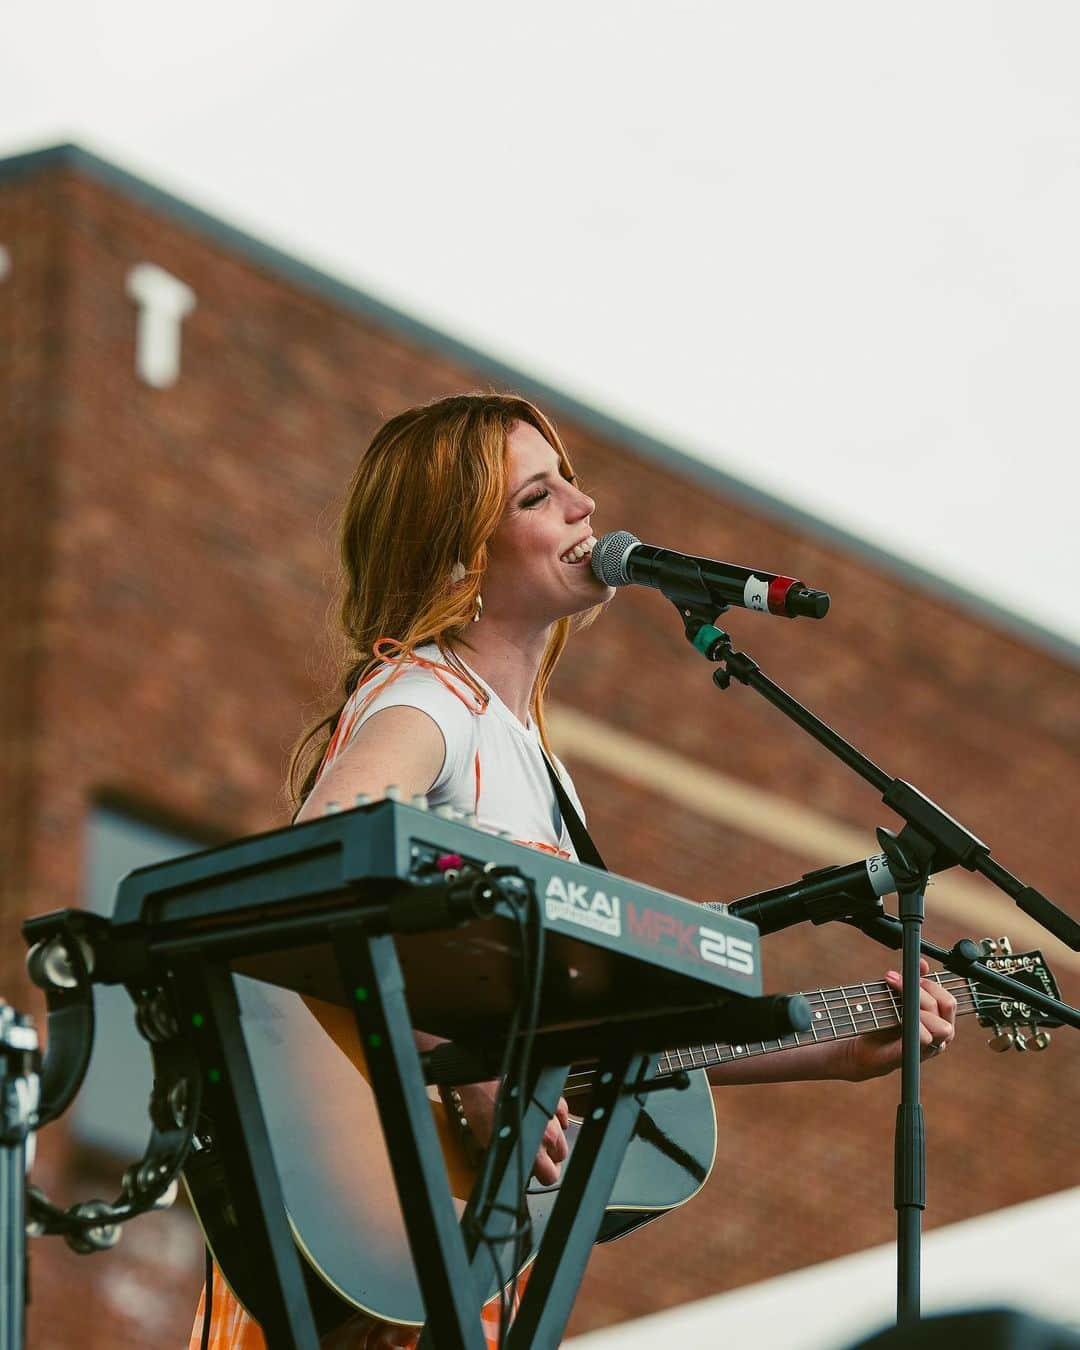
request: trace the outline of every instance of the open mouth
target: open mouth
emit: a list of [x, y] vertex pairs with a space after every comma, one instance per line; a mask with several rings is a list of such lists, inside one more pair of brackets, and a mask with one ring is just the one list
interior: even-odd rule
[[575, 545], [560, 557], [560, 561], [569, 566], [583, 566], [589, 563], [596, 540], [594, 536], [590, 535], [584, 540]]

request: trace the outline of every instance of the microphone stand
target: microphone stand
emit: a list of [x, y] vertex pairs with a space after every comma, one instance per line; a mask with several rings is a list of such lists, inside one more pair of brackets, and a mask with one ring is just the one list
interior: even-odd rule
[[[733, 679], [753, 689], [881, 793], [883, 801], [906, 822], [898, 835], [880, 828], [877, 835], [898, 886], [902, 957], [902, 1041], [901, 1096], [895, 1131], [894, 1197], [898, 1239], [897, 1321], [900, 1326], [920, 1320], [921, 1213], [925, 1208], [925, 1127], [920, 1095], [920, 951], [930, 949], [950, 969], [979, 979], [1052, 1014], [1080, 1030], [1080, 1012], [991, 971], [977, 959], [976, 945], [966, 940], [947, 952], [922, 942], [926, 886], [930, 873], [958, 864], [985, 876], [1014, 900], [1018, 907], [1074, 950], [1080, 950], [1080, 925], [1045, 896], [1023, 883], [990, 858], [990, 848], [909, 783], [890, 776], [767, 677], [747, 653], [734, 651], [729, 634], [715, 626], [715, 619], [728, 608], [707, 599], [695, 604], [660, 587], [680, 612], [687, 640], [716, 666], [712, 682], [725, 691]], [[896, 924], [884, 916], [849, 920], [885, 945], [896, 947]]]
[[25, 1330], [26, 1268], [26, 1171], [33, 1150], [39, 1093], [37, 1032], [29, 1016], [18, 1014], [0, 999], [0, 1350], [23, 1350]]

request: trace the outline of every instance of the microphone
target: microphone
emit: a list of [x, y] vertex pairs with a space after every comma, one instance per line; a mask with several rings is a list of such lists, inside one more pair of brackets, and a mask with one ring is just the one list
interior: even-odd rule
[[828, 867], [809, 872], [797, 882], [745, 897], [730, 903], [710, 902], [704, 906], [754, 923], [762, 936], [807, 920], [817, 925], [835, 919], [871, 917], [882, 912], [880, 897], [895, 892], [897, 888], [886, 854], [880, 853], [850, 865]]
[[790, 618], [799, 617], [824, 618], [831, 600], [827, 593], [811, 589], [793, 578], [684, 554], [644, 544], [626, 530], [603, 535], [592, 551], [591, 566], [596, 577], [614, 588], [633, 583], [657, 588], [676, 604], [714, 604], [719, 612], [733, 605]]

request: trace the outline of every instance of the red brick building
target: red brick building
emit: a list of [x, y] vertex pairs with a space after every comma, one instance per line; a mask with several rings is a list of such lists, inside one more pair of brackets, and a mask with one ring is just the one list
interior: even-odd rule
[[[783, 625], [738, 612], [730, 626], [767, 672], [889, 771], [915, 783], [990, 843], [1004, 866], [1076, 912], [1070, 839], [1077, 809], [1080, 693], [1075, 649], [548, 388], [278, 253], [75, 148], [63, 147], [0, 163], [0, 569], [2, 931], [0, 992], [18, 1007], [43, 1011], [22, 973], [21, 918], [86, 899], [103, 818], [191, 845], [286, 823], [282, 780], [287, 751], [332, 678], [326, 622], [334, 564], [334, 515], [358, 454], [382, 419], [417, 401], [488, 386], [525, 393], [553, 415], [599, 505], [598, 525], [804, 577], [834, 597], [827, 622]], [[873, 826], [897, 824], [872, 792], [744, 687], [718, 697], [663, 599], [652, 592], [629, 590], [568, 651], [553, 685], [553, 733], [587, 803], [594, 837], [613, 870], [694, 898], [735, 898], [874, 851]], [[896, 1079], [865, 1085], [783, 1085], [733, 1090], [719, 1098], [721, 1174], [738, 1173], [737, 1189], [712, 1180], [692, 1204], [594, 1256], [570, 1328], [582, 1331], [889, 1240], [894, 1231], [890, 1167]], [[1080, 1183], [1074, 1124], [1080, 1104], [1080, 1047], [1063, 1033], [1046, 1054], [994, 1056], [969, 1018], [956, 1045], [923, 1083], [930, 1130], [929, 1227]], [[181, 1207], [134, 1222], [114, 1253], [78, 1258], [55, 1239], [33, 1243], [31, 1343], [35, 1348], [176, 1345], [201, 1284], [202, 1244], [191, 1214]], [[939, 941], [1009, 931], [1018, 947], [1043, 947], [1071, 1001], [1080, 999], [1080, 962], [968, 875], [941, 878], [930, 892], [927, 935]], [[858, 934], [828, 926], [793, 929], [764, 941], [768, 988], [793, 989], [879, 977], [891, 959]], [[43, 1133], [36, 1181], [64, 1202], [114, 1192], [128, 1155], [115, 1157], [67, 1117]], [[182, 284], [178, 378], [150, 383], [136, 372], [136, 331], [145, 306], [131, 270], [150, 263]]]

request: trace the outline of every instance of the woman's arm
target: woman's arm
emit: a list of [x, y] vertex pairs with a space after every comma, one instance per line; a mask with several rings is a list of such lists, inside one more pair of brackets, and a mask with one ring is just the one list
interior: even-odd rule
[[342, 810], [350, 808], [359, 794], [366, 794], [374, 800], [384, 797], [386, 786], [397, 785], [405, 798], [428, 791], [441, 772], [446, 752], [443, 734], [433, 719], [419, 709], [408, 706], [395, 705], [376, 712], [358, 729], [345, 749], [320, 779], [297, 814], [296, 823], [324, 814], [328, 803], [336, 802]]
[[[835, 1079], [857, 1082], [880, 1076], [899, 1067], [901, 1056], [901, 1028], [873, 1032], [841, 1040], [807, 1045], [734, 1061], [708, 1070], [709, 1081], [715, 1087], [766, 1082]], [[940, 1054], [955, 1036], [956, 1001], [952, 994], [934, 981], [922, 979], [920, 995], [920, 1037], [924, 1060]], [[897, 991], [903, 986], [898, 972], [890, 971], [884, 977]], [[923, 959], [921, 966], [924, 976], [929, 972], [928, 963]]]
[[[329, 803], [336, 802], [343, 810], [352, 806], [358, 794], [366, 794], [374, 800], [384, 797], [387, 785], [398, 785], [404, 797], [427, 792], [440, 774], [446, 752], [443, 734], [433, 719], [419, 709], [396, 705], [373, 714], [354, 735], [350, 743], [308, 796], [296, 818], [296, 824], [324, 814]], [[555, 1183], [568, 1152], [564, 1131], [569, 1119], [566, 1101], [561, 1098], [554, 1117], [549, 1121], [534, 1164], [534, 1175], [544, 1184]], [[482, 1147], [487, 1147], [490, 1139], [498, 1082], [460, 1085], [459, 1090], [469, 1123]], [[415, 1035], [419, 1051], [431, 1049], [443, 1039], [418, 1030]]]

